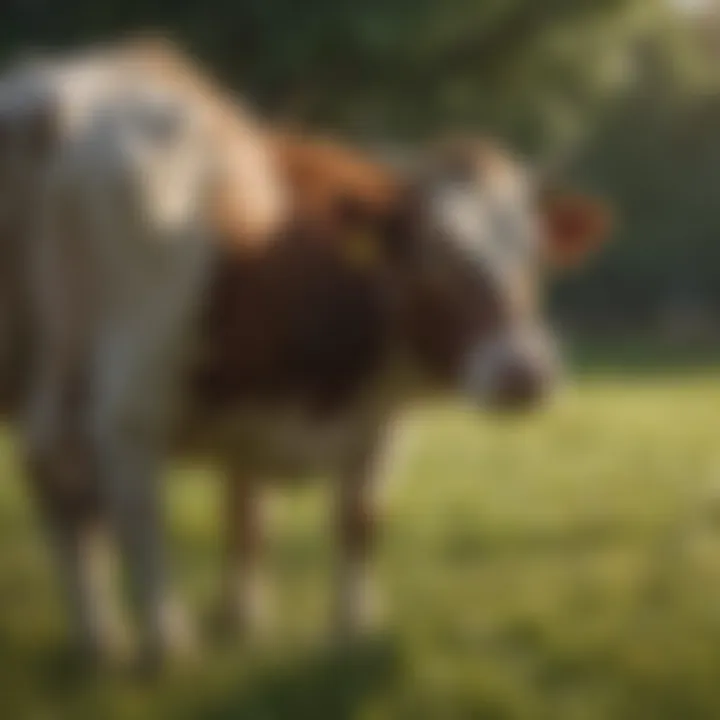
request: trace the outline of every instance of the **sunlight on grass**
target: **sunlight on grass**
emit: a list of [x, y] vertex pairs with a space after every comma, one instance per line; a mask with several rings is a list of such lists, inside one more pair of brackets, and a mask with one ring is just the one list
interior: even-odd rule
[[[281, 589], [282, 632], [270, 648], [254, 653], [214, 645], [210, 637], [200, 666], [170, 673], [153, 687], [135, 686], [128, 678], [83, 679], [69, 667], [63, 651], [62, 619], [40, 537], [26, 501], [9, 437], [3, 438], [0, 459], [6, 478], [0, 487], [0, 704], [7, 718], [340, 718], [344, 717], [511, 718], [720, 718], [720, 711], [720, 541], [720, 372], [702, 371], [633, 377], [588, 375], [558, 405], [527, 421], [493, 420], [448, 406], [413, 417], [414, 449], [393, 486], [378, 559], [392, 615], [386, 636], [345, 658], [322, 650], [323, 608], [331, 546], [327, 538], [326, 504], [321, 488], [295, 489], [277, 496], [270, 562]], [[170, 489], [172, 530], [182, 586], [201, 618], [211, 606], [219, 575], [219, 489], [213, 472], [195, 468], [174, 472]]]

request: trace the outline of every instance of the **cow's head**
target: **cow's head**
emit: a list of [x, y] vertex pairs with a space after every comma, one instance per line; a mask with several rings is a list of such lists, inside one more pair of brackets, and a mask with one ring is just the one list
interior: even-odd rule
[[503, 150], [488, 142], [464, 141], [437, 151], [413, 184], [412, 198], [401, 228], [394, 233], [407, 282], [405, 295], [408, 311], [405, 324], [409, 329], [413, 357], [420, 362], [428, 377], [459, 390], [475, 402], [496, 408], [522, 408], [533, 404], [552, 391], [561, 373], [556, 341], [543, 315], [542, 296], [545, 276], [555, 269], [577, 265], [606, 238], [610, 213], [599, 202], [583, 195], [546, 191], [533, 180], [530, 172]]

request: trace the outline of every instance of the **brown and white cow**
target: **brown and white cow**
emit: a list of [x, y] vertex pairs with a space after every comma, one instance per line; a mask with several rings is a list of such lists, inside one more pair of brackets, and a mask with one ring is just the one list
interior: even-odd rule
[[[34, 263], [38, 365], [33, 376], [30, 431], [36, 486], [53, 528], [81, 641], [103, 653], [112, 642], [111, 604], [103, 565], [96, 562], [97, 539], [108, 520], [122, 547], [137, 601], [146, 656], [154, 659], [185, 637], [169, 594], [159, 495], [162, 463], [170, 452], [208, 454], [224, 462], [228, 473], [226, 607], [239, 627], [249, 628], [265, 604], [261, 593], [259, 496], [266, 479], [324, 473], [334, 476], [339, 547], [335, 626], [343, 636], [356, 632], [365, 622], [369, 551], [375, 522], [379, 458], [388, 427], [401, 408], [433, 394], [455, 394], [481, 406], [512, 409], [532, 405], [552, 389], [559, 371], [554, 341], [541, 316], [539, 300], [544, 270], [576, 261], [604, 238], [607, 214], [596, 202], [578, 195], [542, 198], [522, 165], [489, 141], [463, 142], [431, 153], [418, 171], [403, 176], [345, 147], [261, 131], [249, 122], [237, 123], [213, 91], [190, 89], [172, 73], [127, 73], [92, 90], [72, 131], [61, 131], [42, 192], [42, 224]], [[275, 200], [259, 223], [251, 222], [258, 187]], [[61, 109], [72, 104], [68, 85], [52, 80], [53, 97]], [[230, 147], [247, 147], [249, 136], [252, 153], [231, 155]]]
[[463, 141], [430, 153], [423, 167], [405, 178], [349, 149], [304, 138], [275, 138], [275, 156], [293, 204], [285, 226], [267, 244], [247, 249], [238, 234], [222, 239], [202, 325], [202, 354], [185, 389], [189, 410], [179, 425], [179, 449], [220, 454], [229, 467], [227, 602], [238, 623], [245, 624], [262, 610], [257, 563], [262, 537], [258, 510], [263, 484], [268, 478], [328, 473], [335, 477], [339, 565], [335, 624], [340, 633], [353, 633], [372, 611], [367, 562], [375, 524], [384, 443], [393, 419], [412, 403], [440, 394], [452, 394], [482, 408], [519, 409], [530, 407], [552, 391], [561, 373], [554, 339], [541, 314], [541, 293], [545, 272], [576, 263], [605, 238], [608, 216], [601, 204], [580, 195], [539, 196], [525, 167], [490, 141]]

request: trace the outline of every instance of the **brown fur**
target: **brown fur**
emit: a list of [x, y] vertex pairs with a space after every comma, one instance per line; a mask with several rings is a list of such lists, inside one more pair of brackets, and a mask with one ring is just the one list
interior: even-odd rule
[[[194, 389], [201, 403], [228, 405], [245, 401], [274, 402], [297, 401], [315, 410], [335, 409], [354, 398], [387, 366], [395, 343], [401, 309], [397, 292], [400, 279], [390, 271], [390, 259], [383, 233], [390, 218], [401, 211], [403, 196], [399, 183], [386, 169], [338, 146], [282, 136], [275, 139], [275, 153], [293, 198], [289, 219], [269, 243], [250, 249], [234, 238], [224, 244], [212, 288], [205, 329], [208, 353], [196, 371]], [[357, 239], [372, 246], [370, 264], [355, 263], [350, 246]]]
[[[249, 249], [236, 235], [223, 242], [206, 315], [203, 361], [197, 366], [193, 387], [198, 403], [228, 407], [245, 402], [277, 402], [298, 401], [314, 409], [340, 409], [374, 383], [392, 366], [397, 354], [413, 354], [427, 380], [442, 384], [452, 381], [471, 336], [485, 325], [489, 332], [496, 321], [498, 300], [488, 288], [479, 304], [467, 296], [452, 274], [444, 275], [442, 266], [422, 264], [418, 239], [414, 236], [413, 215], [419, 210], [413, 188], [403, 184], [389, 169], [339, 145], [296, 137], [275, 137], [274, 152], [293, 201], [289, 218], [271, 240]], [[352, 245], [357, 241], [370, 246], [368, 263], [355, 262]], [[487, 163], [493, 172], [505, 172], [496, 154], [486, 151]]]
[[[391, 293], [380, 267], [368, 270], [354, 266], [343, 254], [353, 228], [344, 227], [340, 212], [345, 200], [361, 202], [367, 212], [382, 215], [393, 201], [395, 189], [390, 177], [376, 167], [339, 150], [325, 146], [316, 147], [282, 139], [278, 144], [278, 155], [289, 182], [294, 203], [291, 218], [271, 242], [250, 250], [231, 238], [217, 264], [205, 327], [208, 354], [198, 369], [194, 386], [202, 402], [229, 404], [245, 401], [299, 401], [316, 408], [332, 406], [350, 397], [379, 370], [388, 348], [388, 334], [391, 321]], [[381, 238], [369, 237], [368, 242], [379, 243]]]

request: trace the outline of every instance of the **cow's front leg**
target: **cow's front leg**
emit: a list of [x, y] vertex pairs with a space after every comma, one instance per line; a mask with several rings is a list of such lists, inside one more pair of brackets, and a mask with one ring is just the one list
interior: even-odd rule
[[336, 562], [334, 628], [336, 638], [341, 641], [348, 640], [373, 630], [378, 623], [380, 611], [379, 601], [372, 570], [372, 552], [376, 533], [382, 487], [381, 438], [374, 435], [350, 456], [336, 486], [335, 520], [339, 539]]
[[227, 478], [225, 563], [223, 583], [222, 613], [234, 634], [246, 637], [256, 637], [265, 634], [269, 627], [271, 612], [270, 601], [264, 568], [263, 545], [265, 534], [266, 508], [263, 504], [263, 492], [258, 480], [239, 473], [233, 473]]

